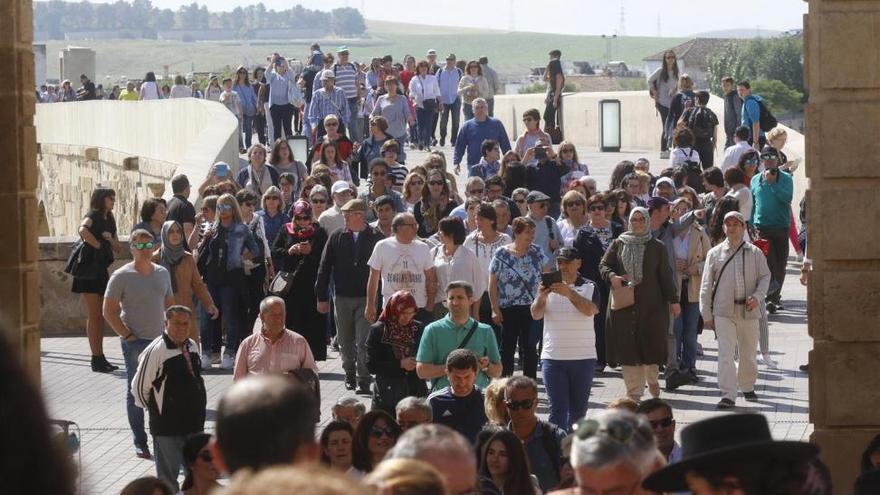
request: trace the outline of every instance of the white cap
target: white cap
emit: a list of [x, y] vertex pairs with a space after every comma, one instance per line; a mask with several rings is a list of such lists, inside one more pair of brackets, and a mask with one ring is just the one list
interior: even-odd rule
[[320, 80], [322, 81], [327, 80], [335, 80], [336, 78], [334, 72], [331, 70], [327, 69], [323, 71], [322, 71], [320, 76]]
[[743, 215], [738, 211], [731, 211], [727, 213], [726, 213], [724, 217], [724, 221], [726, 222], [726, 220], [730, 218], [734, 218], [738, 220], [744, 225], [746, 224], [746, 221]]
[[339, 180], [334, 182], [331, 188], [332, 194], [336, 194], [345, 191], [350, 191], [351, 188], [348, 182], [343, 180]]

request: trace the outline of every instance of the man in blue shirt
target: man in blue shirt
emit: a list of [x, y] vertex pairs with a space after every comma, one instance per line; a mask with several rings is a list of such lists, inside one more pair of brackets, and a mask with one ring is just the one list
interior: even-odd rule
[[780, 293], [784, 281], [789, 251], [788, 231], [791, 219], [791, 202], [793, 198], [793, 181], [791, 175], [778, 169], [778, 151], [770, 146], [765, 146], [761, 152], [760, 158], [764, 171], [752, 177], [750, 188], [754, 199], [751, 222], [757, 229], [760, 237], [769, 241], [769, 249], [767, 261], [771, 274], [771, 283], [766, 297], [767, 311], [772, 314], [782, 307], [780, 303]]
[[523, 443], [532, 473], [537, 477], [542, 491], [547, 492], [559, 484], [562, 456], [561, 442], [566, 433], [556, 425], [539, 419], [536, 414], [538, 403], [538, 384], [532, 379], [525, 376], [513, 376], [507, 380], [505, 387], [505, 404], [511, 420], [508, 427]]
[[343, 90], [335, 86], [336, 78], [332, 70], [323, 70], [320, 76], [322, 87], [314, 93], [309, 108], [308, 118], [312, 131], [312, 144], [316, 143], [327, 133], [324, 129], [324, 118], [332, 114], [337, 116], [341, 121], [340, 133], [344, 133], [350, 124], [350, 115], [348, 101]]
[[460, 174], [460, 165], [467, 149], [467, 160], [466, 164], [469, 168], [479, 163], [481, 159], [482, 143], [487, 140], [496, 140], [504, 153], [511, 149], [509, 138], [501, 121], [488, 115], [488, 104], [484, 98], [476, 98], [472, 103], [474, 118], [465, 122], [459, 132], [458, 137], [455, 143], [454, 160], [456, 174]]
[[[760, 152], [762, 147], [766, 144], [766, 139], [765, 134], [760, 127], [760, 107], [759, 103], [763, 99], [757, 95], [752, 95], [749, 80], [744, 80], [737, 83], [737, 92], [743, 103], [742, 108], [742, 117], [741, 124], [749, 129], [751, 137], [749, 141], [756, 150]], [[759, 139], [754, 139], [756, 135]]]
[[290, 93], [302, 95], [294, 80], [294, 76], [285, 58], [276, 53], [271, 57], [271, 61], [265, 70], [265, 75], [269, 88], [269, 95], [270, 115], [272, 120], [274, 140], [279, 139], [283, 134], [286, 138], [293, 136], [292, 123], [295, 109], [290, 100]]
[[447, 125], [450, 113], [452, 117], [451, 144], [455, 146], [459, 128], [459, 123], [461, 107], [461, 102], [458, 92], [458, 85], [460, 80], [463, 75], [462, 70], [456, 66], [456, 56], [450, 53], [446, 58], [446, 66], [440, 69], [436, 75], [441, 94], [440, 105], [440, 147], [444, 146], [447, 133]]
[[448, 426], [467, 438], [471, 443], [475, 443], [477, 436], [487, 421], [483, 396], [482, 392], [475, 385], [478, 362], [477, 356], [470, 349], [456, 349], [449, 354], [446, 361], [446, 374], [450, 385], [431, 394], [427, 399], [432, 409], [433, 422]]

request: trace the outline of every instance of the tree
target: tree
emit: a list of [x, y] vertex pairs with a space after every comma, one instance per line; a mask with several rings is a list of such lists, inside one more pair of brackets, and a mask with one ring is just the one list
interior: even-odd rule
[[331, 22], [330, 27], [333, 32], [338, 35], [343, 36], [362, 35], [366, 30], [366, 26], [362, 14], [356, 9], [347, 7], [345, 8], [338, 8], [331, 11]]
[[751, 82], [751, 88], [753, 93], [761, 96], [774, 114], [779, 115], [798, 111], [802, 109], [803, 105], [802, 101], [803, 97], [802, 93], [790, 87], [778, 80], [756, 80]]
[[732, 42], [724, 45], [708, 57], [708, 69], [710, 89], [716, 94], [721, 95], [720, 78], [728, 75], [737, 81], [746, 79], [751, 81], [758, 80], [777, 80], [785, 86], [800, 93], [804, 93], [803, 72], [803, 41], [801, 37], [781, 37], [779, 38], [753, 39], [746, 42]]

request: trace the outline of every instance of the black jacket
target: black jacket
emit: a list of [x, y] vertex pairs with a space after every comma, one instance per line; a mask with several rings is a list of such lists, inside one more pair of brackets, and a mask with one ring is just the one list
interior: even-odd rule
[[344, 228], [336, 230], [329, 236], [322, 253], [315, 286], [318, 301], [325, 302], [329, 300], [329, 288], [331, 277], [333, 281], [336, 295], [346, 297], [366, 297], [367, 282], [369, 277], [370, 269], [367, 263], [377, 242], [385, 238], [383, 234], [375, 228], [368, 226], [359, 234], [355, 253], [354, 237], [352, 233]]
[[734, 90], [724, 96], [724, 100], [725, 104], [724, 109], [724, 125], [725, 133], [729, 141], [732, 142], [735, 131], [741, 124], [741, 114], [743, 101]]
[[[400, 367], [400, 361], [395, 357], [391, 345], [382, 342], [382, 336], [386, 327], [381, 321], [371, 325], [366, 345], [367, 349], [367, 367], [370, 373], [374, 375], [379, 375], [387, 377], [411, 377], [423, 383], [425, 382], [417, 377], [415, 370], [408, 372]], [[423, 328], [420, 323], [416, 322], [418, 328], [414, 336], [412, 348], [412, 357], [416, 356]]]
[[[578, 252], [582, 262], [579, 272], [582, 277], [600, 284], [604, 284], [599, 271], [599, 265], [605, 252], [600, 239], [591, 229], [585, 228], [581, 228], [578, 232], [573, 242], [573, 246]], [[612, 239], [616, 239], [623, 231], [622, 225], [612, 221], [610, 224], [612, 235]]]

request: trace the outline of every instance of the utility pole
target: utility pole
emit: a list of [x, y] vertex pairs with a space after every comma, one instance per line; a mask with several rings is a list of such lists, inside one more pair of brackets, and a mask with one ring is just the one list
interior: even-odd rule
[[620, 36], [626, 36], [625, 17], [625, 6], [621, 5], [620, 9], [618, 30], [616, 34]]

